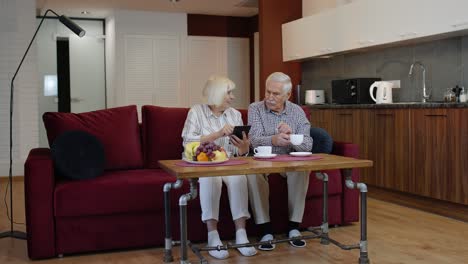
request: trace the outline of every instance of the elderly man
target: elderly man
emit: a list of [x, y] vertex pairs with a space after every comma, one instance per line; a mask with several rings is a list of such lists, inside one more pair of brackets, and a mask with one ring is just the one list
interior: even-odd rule
[[[293, 151], [310, 151], [312, 148], [312, 139], [309, 134], [310, 128], [310, 123], [307, 119], [303, 110], [297, 105], [288, 101], [291, 94], [292, 83], [288, 75], [280, 72], [274, 72], [266, 79], [265, 99], [259, 102], [253, 103], [249, 106], [248, 113], [248, 119], [251, 126], [249, 137], [253, 148], [260, 146], [272, 146], [273, 153], [278, 154], [287, 154]], [[259, 225], [262, 233], [261, 241], [273, 240], [273, 232], [269, 212], [269, 194], [268, 175], [259, 175], [248, 175], [249, 197], [256, 224]], [[287, 172], [281, 175], [287, 178], [289, 217], [288, 234], [289, 238], [299, 237], [301, 234], [298, 229], [303, 217], [305, 204], [305, 200], [309, 182], [309, 171], [301, 172]], [[299, 145], [291, 145], [290, 138], [290, 134], [300, 134], [304, 135], [303, 142]], [[298, 239], [290, 241], [290, 244], [295, 247], [305, 247], [307, 243], [303, 240]], [[260, 245], [259, 250], [273, 250], [276, 245]]]

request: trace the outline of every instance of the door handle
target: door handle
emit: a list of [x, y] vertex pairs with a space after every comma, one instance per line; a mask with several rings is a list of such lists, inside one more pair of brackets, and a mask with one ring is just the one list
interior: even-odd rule
[[71, 99], [70, 97], [70, 102], [73, 103], [78, 103], [82, 101], [84, 101], [84, 99], [82, 98], [76, 97], [72, 97]]

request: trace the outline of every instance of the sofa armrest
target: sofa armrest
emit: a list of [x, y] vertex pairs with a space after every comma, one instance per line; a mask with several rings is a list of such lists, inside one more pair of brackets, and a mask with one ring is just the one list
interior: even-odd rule
[[25, 163], [25, 173], [24, 177], [25, 199], [26, 223], [28, 250], [28, 256], [33, 259], [52, 257], [56, 255], [55, 248], [55, 225], [53, 203], [55, 180], [53, 162], [51, 156], [50, 149], [44, 148], [37, 148], [31, 150]]
[[[355, 222], [359, 220], [359, 191], [346, 188], [345, 179], [343, 176], [342, 179], [343, 192], [342, 199], [342, 215], [344, 223]], [[359, 156], [359, 147], [357, 144], [342, 142], [334, 142], [332, 154], [349, 157], [358, 158]], [[352, 169], [352, 180], [358, 183], [360, 174], [358, 169]]]

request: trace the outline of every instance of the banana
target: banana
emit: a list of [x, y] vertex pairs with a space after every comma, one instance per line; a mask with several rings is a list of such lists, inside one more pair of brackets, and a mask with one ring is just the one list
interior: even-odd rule
[[185, 158], [189, 160], [193, 160], [193, 156], [195, 156], [196, 150], [200, 144], [200, 142], [191, 142], [187, 144], [186, 143], [184, 154]]

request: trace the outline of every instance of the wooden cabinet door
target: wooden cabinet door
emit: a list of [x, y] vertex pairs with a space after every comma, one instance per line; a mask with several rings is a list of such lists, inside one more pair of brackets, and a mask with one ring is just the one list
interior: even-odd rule
[[331, 116], [333, 110], [327, 109], [311, 109], [311, 118], [310, 122], [312, 127], [316, 127], [324, 129], [331, 135], [332, 125], [332, 120]]
[[334, 141], [347, 142], [354, 143], [358, 143], [359, 136], [358, 131], [359, 133], [359, 109], [337, 109], [333, 111], [331, 118], [332, 118], [332, 125], [331, 131]]
[[452, 133], [449, 128], [450, 123], [447, 109], [411, 109], [412, 134], [411, 155], [412, 159], [411, 164], [412, 169], [409, 180], [410, 186], [409, 191], [413, 193], [438, 199], [449, 200], [450, 186], [454, 180], [454, 176], [451, 169], [454, 164], [454, 154], [450, 145]]
[[410, 136], [409, 117], [409, 111], [406, 109], [383, 109], [374, 111], [373, 114], [372, 140], [369, 147], [369, 159], [374, 160], [373, 175], [369, 175], [375, 178], [375, 185], [381, 187], [402, 191], [409, 191], [409, 181], [408, 177], [410, 156], [409, 151]]
[[453, 180], [449, 182], [448, 188], [449, 186], [448, 200], [463, 204], [468, 205], [468, 107], [463, 109], [453, 109], [449, 119], [451, 130], [449, 131], [450, 135], [454, 135], [450, 139], [450, 144], [453, 154], [454, 152], [453, 171], [452, 169], [453, 176]]

